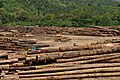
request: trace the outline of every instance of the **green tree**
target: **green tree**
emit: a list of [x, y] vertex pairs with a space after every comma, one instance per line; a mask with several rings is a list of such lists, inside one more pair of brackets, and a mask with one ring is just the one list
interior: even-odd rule
[[61, 23], [63, 27], [68, 26], [68, 27], [72, 26], [72, 22], [68, 19], [66, 19]]
[[3, 1], [0, 1], [0, 7], [1, 9], [4, 5]]
[[29, 17], [29, 13], [27, 11], [23, 10], [22, 10], [18, 13], [17, 18], [17, 20], [22, 21], [27, 21]]
[[105, 13], [100, 20], [99, 26], [100, 25], [107, 26], [108, 24], [108, 26], [112, 25], [112, 18], [111, 20], [112, 16], [110, 13]]

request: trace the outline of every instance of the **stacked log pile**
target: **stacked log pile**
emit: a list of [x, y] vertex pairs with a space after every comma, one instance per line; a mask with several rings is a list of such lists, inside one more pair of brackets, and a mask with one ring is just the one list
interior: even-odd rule
[[11, 38], [7, 37], [6, 38], [2, 37], [1, 39], [0, 37], [0, 50], [9, 50], [18, 51], [27, 50], [32, 46], [36, 46], [37, 48], [44, 47], [49, 47], [49, 45], [47, 44], [42, 43], [38, 44], [37, 45], [35, 40], [27, 40], [15, 38]]
[[3, 31], [5, 32], [0, 32], [0, 36], [9, 37], [33, 37], [35, 36], [29, 33], [30, 34], [26, 33], [12, 32], [14, 31], [10, 32], [12, 31], [7, 32]]
[[[26, 39], [26, 37], [31, 37], [32, 35], [31, 34], [39, 35], [42, 34], [58, 34], [79, 35], [100, 36], [119, 36], [120, 34], [120, 28], [116, 27], [97, 27], [91, 26], [93, 27], [85, 28], [70, 28], [50, 27], [4, 27], [0, 27], [2, 33], [0, 33], [0, 44], [0, 79], [9, 80], [13, 79], [18, 80], [32, 80], [30, 79], [37, 80], [35, 79], [42, 80], [58, 80], [67, 79], [65, 80], [72, 79], [82, 79], [100, 77], [119, 77], [120, 75], [120, 39], [116, 39], [101, 41], [103, 42], [92, 43], [89, 45], [78, 45], [68, 46], [56, 47], [52, 47], [47, 44], [41, 43], [38, 44], [35, 40]], [[55, 36], [55, 41], [56, 41], [64, 42], [70, 40], [69, 38], [61, 36]], [[36, 46], [37, 50], [28, 51], [28, 49], [32, 46]], [[25, 39], [20, 39], [21, 37], [25, 37]], [[4, 34], [3, 32], [5, 32], [5, 36]]]
[[[83, 35], [87, 36], [85, 35], [90, 36], [101, 36], [105, 37], [110, 36], [119, 36], [120, 34], [120, 28], [118, 27], [114, 28], [116, 27], [105, 27], [95, 26], [91, 26], [93, 27], [85, 28], [78, 28], [70, 27], [72, 28], [63, 27], [65, 28], [55, 27], [38, 27], [40, 28], [34, 27], [38, 29], [36, 32], [39, 30], [39, 31], [43, 31], [43, 33], [48, 34], [62, 34], [67, 35], [65, 34], [70, 35]], [[33, 33], [34, 35], [34, 32]]]
[[20, 33], [19, 34], [15, 36], [24, 36], [28, 35], [26, 33], [37, 34], [41, 35], [39, 34], [62, 34], [67, 35], [65, 34], [70, 35], [78, 35], [93, 36], [101, 36], [105, 37], [110, 36], [119, 36], [120, 34], [120, 27], [105, 27], [97, 26], [93, 26], [86, 28], [81, 28], [69, 27], [71, 28], [65, 27], [31, 27], [27, 26], [29, 27], [0, 27], [0, 29], [6, 31], [6, 32], [10, 32], [12, 29], [12, 32], [16, 30]]
[[[78, 45], [58, 47], [48, 47], [40, 48], [39, 50], [35, 50], [27, 52], [28, 51], [17, 51], [16, 53], [9, 51], [5, 51], [1, 50], [0, 53], [0, 78], [3, 79], [9, 79], [32, 80], [37, 80], [35, 79], [42, 80], [52, 80], [57, 79], [55, 80], [64, 79], [80, 79], [85, 78], [104, 77], [119, 77], [120, 75], [120, 40], [118, 39], [114, 39], [108, 41], [100, 42], [88, 45]], [[23, 42], [29, 43], [33, 43], [35, 42], [21, 41], [21, 43]]]

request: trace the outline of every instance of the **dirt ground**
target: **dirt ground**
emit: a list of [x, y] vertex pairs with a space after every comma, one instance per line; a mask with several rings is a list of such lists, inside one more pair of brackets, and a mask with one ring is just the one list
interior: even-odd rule
[[107, 40], [118, 39], [120, 39], [120, 37], [119, 36], [113, 37], [103, 37], [97, 36], [99, 37], [95, 36], [82, 36], [68, 35], [61, 35], [61, 36], [70, 38], [71, 40], [64, 42], [55, 42], [53, 38], [55, 35], [48, 35], [44, 36], [40, 35], [41, 36], [36, 36], [29, 38], [22, 38], [25, 39], [32, 39], [37, 41], [37, 43], [44, 43], [48, 44], [52, 47], [68, 46], [73, 46], [75, 43], [76, 45], [89, 44], [99, 42]]

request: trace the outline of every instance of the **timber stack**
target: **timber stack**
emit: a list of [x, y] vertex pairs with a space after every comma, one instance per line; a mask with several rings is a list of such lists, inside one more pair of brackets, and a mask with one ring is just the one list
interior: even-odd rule
[[[120, 34], [120, 27], [105, 27], [97, 26], [93, 26], [86, 28], [81, 28], [69, 27], [71, 28], [65, 27], [41, 27], [43, 26], [39, 27], [33, 27], [35, 26], [31, 27], [32, 26], [21, 27], [17, 26], [19, 27], [4, 27], [0, 28], [0, 29], [5, 31], [8, 32], [13, 32], [15, 33], [16, 31], [19, 32], [17, 35], [14, 36], [27, 36], [26, 32], [27, 34], [28, 32], [30, 36], [34, 36], [31, 34], [40, 34], [38, 35], [43, 34], [56, 34], [71, 35], [76, 35], [85, 36], [83, 35], [88, 36], [101, 36], [105, 37], [110, 36], [119, 36]], [[1, 36], [3, 34], [1, 33], [0, 33]], [[9, 33], [9, 35], [12, 35], [12, 33], [11, 34]]]
[[[0, 40], [0, 79], [7, 80], [12, 80], [10, 79], [19, 80], [62, 80], [77, 79], [77, 80], [81, 79], [105, 77], [119, 77], [120, 75], [120, 39], [115, 38], [113, 39], [96, 42], [89, 44], [81, 44], [69, 46], [70, 45], [62, 46], [53, 46], [49, 44], [44, 43], [41, 41], [40, 43], [40, 39], [36, 40], [40, 32], [35, 35], [35, 32], [33, 34], [32, 29], [33, 31], [34, 29], [33, 27], [27, 29], [21, 28], [20, 27], [17, 32], [12, 29], [18, 29], [16, 27], [6, 28], [5, 27], [3, 32], [12, 31], [21, 34], [23, 33], [19, 31], [19, 29], [24, 29], [23, 34], [28, 34], [30, 30], [31, 32], [34, 36], [29, 37], [29, 38], [25, 36], [21, 37], [18, 34], [17, 38], [16, 36], [9, 37], [5, 35], [1, 35]], [[62, 28], [56, 27], [58, 28], [43, 27], [42, 31], [46, 30], [47, 28], [46, 35], [49, 33], [49, 36], [55, 32], [56, 33], [64, 33], [61, 31], [66, 31], [73, 35], [92, 35], [87, 33], [87, 32], [91, 33], [91, 31], [96, 31], [100, 33], [103, 31], [106, 35], [111, 34], [112, 34], [112, 36], [118, 36], [119, 34], [119, 30], [118, 28], [114, 28], [92, 27], [83, 29], [73, 28], [75, 29], [69, 28]], [[57, 38], [55, 37], [62, 39], [64, 37], [60, 35], [58, 37], [58, 35], [54, 37]], [[61, 41], [57, 43], [66, 43], [63, 41]], [[36, 27], [34, 28], [40, 30], [41, 26], [40, 28]], [[31, 46], [35, 46], [35, 49], [31, 47]], [[54, 31], [52, 33], [48, 32], [50, 31]], [[35, 50], [28, 50], [30, 49], [34, 49]], [[100, 35], [103, 36], [104, 33]], [[85, 33], [87, 34], [83, 34], [83, 32]], [[80, 33], [80, 34], [77, 33], [81, 32]], [[49, 39], [48, 37], [46, 38]], [[114, 31], [114, 35], [113, 34]]]
[[27, 52], [25, 51], [20, 52], [20, 51], [15, 53], [14, 51], [10, 53], [10, 51], [5, 51], [1, 50], [0, 59], [1, 57], [0, 66], [1, 73], [0, 78], [3, 79], [19, 79], [23, 80], [32, 79], [44, 80], [59, 79], [72, 79], [85, 78], [100, 77], [119, 76], [120, 76], [120, 45], [119, 40], [112, 40], [109, 42], [101, 43], [97, 43], [89, 45], [84, 45], [70, 46], [66, 46], [54, 48], [49, 48], [45, 47], [38, 50], [31, 51]]

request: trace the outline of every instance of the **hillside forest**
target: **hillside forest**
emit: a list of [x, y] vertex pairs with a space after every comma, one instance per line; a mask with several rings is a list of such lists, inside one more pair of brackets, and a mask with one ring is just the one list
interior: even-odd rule
[[14, 26], [18, 25], [25, 26], [32, 26], [36, 25], [43, 26], [59, 26], [66, 27], [64, 26], [73, 27], [85, 27], [93, 25], [100, 26], [119, 26], [120, 24], [120, 0], [0, 0], [0, 26]]

